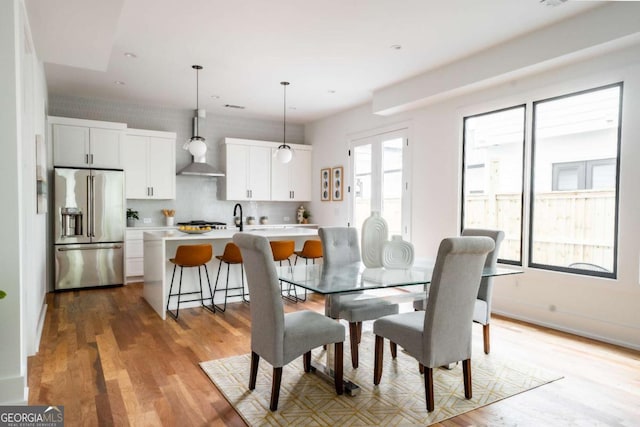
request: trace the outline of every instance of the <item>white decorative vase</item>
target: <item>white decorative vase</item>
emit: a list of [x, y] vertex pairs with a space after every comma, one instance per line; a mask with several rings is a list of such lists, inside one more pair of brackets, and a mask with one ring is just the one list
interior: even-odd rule
[[165, 222], [166, 226], [173, 226], [174, 224], [174, 217], [170, 216], [166, 216], [168, 217], [165, 217]]
[[382, 217], [378, 211], [373, 211], [370, 217], [365, 220], [362, 227], [361, 246], [362, 256], [362, 260], [366, 267], [373, 268], [382, 267], [382, 255], [383, 247], [388, 238], [388, 226], [386, 220]]
[[384, 245], [382, 258], [383, 266], [388, 269], [406, 269], [412, 267], [414, 260], [414, 247], [410, 242], [404, 241], [400, 235], [394, 235], [391, 240]]

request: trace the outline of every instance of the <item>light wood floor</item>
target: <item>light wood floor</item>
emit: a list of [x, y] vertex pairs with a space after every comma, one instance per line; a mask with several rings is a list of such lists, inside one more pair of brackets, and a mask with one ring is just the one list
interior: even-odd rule
[[[135, 284], [117, 288], [76, 291], [48, 295], [48, 310], [39, 353], [28, 360], [29, 405], [64, 405], [66, 426], [92, 426], [96, 425], [135, 426], [243, 426], [243, 422], [201, 370], [198, 362], [246, 353], [250, 350], [250, 306], [241, 303], [231, 304], [224, 314], [213, 314], [199, 308], [181, 310], [179, 321], [161, 320], [142, 298], [142, 284]], [[561, 426], [578, 425], [631, 426], [640, 424], [640, 353], [495, 316], [492, 322], [492, 353], [526, 361], [562, 374], [566, 378], [443, 422], [443, 426]], [[304, 304], [285, 303], [287, 312], [302, 308], [323, 312], [323, 299], [316, 297]], [[481, 339], [481, 326], [474, 326], [474, 339]]]

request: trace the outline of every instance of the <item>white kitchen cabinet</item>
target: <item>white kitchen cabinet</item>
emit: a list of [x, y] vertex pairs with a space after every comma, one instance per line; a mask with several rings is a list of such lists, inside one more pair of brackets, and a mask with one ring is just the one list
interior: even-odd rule
[[123, 169], [122, 157], [123, 135], [126, 124], [122, 123], [105, 122], [89, 120], [56, 117], [50, 116], [49, 120], [53, 144], [53, 158], [54, 166], [73, 167], [84, 167], [114, 169]]
[[226, 200], [242, 200], [267, 201], [271, 199], [271, 187], [270, 183], [271, 173], [271, 146], [255, 145], [255, 141], [225, 138], [226, 160]]
[[143, 230], [131, 230], [127, 229], [125, 235], [125, 252], [126, 256], [125, 261], [125, 274], [127, 283], [135, 281], [143, 281], [142, 276], [144, 275], [143, 260], [144, 253], [143, 250], [144, 245], [143, 242]]
[[176, 137], [175, 133], [134, 129], [128, 129], [126, 133], [123, 155], [124, 162], [126, 199], [175, 199], [175, 145]]
[[[299, 147], [294, 149], [294, 154], [291, 161], [285, 164], [281, 163], [278, 159], [272, 156], [271, 169], [271, 200], [276, 201], [311, 201], [311, 146], [307, 147]], [[276, 153], [277, 147], [272, 149], [272, 153]]]

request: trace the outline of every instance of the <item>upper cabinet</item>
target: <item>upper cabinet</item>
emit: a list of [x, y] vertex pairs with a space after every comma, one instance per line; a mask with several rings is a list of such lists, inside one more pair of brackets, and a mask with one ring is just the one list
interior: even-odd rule
[[[271, 166], [271, 200], [278, 201], [311, 201], [311, 146], [296, 146], [292, 159], [289, 163], [284, 164], [272, 155]], [[277, 148], [272, 148], [272, 152], [274, 155]]]
[[175, 199], [175, 182], [176, 178], [175, 145], [176, 133], [135, 129], [127, 129], [125, 138], [124, 151], [124, 165], [127, 199]]
[[270, 176], [271, 172], [271, 147], [254, 144], [256, 141], [226, 138], [225, 142], [226, 158], [226, 200], [242, 200], [265, 201], [271, 200]]
[[123, 137], [126, 124], [49, 116], [49, 121], [53, 143], [53, 166], [116, 169], [123, 169], [122, 149], [123, 145]]
[[225, 187], [227, 200], [280, 201], [311, 201], [311, 146], [296, 144], [288, 144], [294, 149], [294, 155], [292, 161], [286, 164], [279, 163], [273, 155], [280, 143], [264, 141], [230, 138], [225, 138], [224, 143], [226, 166], [226, 183]]

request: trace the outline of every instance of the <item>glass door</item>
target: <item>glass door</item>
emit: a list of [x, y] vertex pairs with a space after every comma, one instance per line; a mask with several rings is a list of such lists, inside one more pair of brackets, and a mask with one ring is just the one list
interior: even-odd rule
[[405, 129], [396, 131], [384, 133], [356, 140], [351, 142], [351, 164], [353, 188], [351, 192], [352, 202], [352, 225], [360, 230], [365, 219], [370, 216], [372, 211], [379, 211], [388, 224], [389, 228], [389, 236], [396, 235], [402, 235], [405, 240], [409, 239], [408, 175], [406, 166], [405, 153], [408, 143]]

